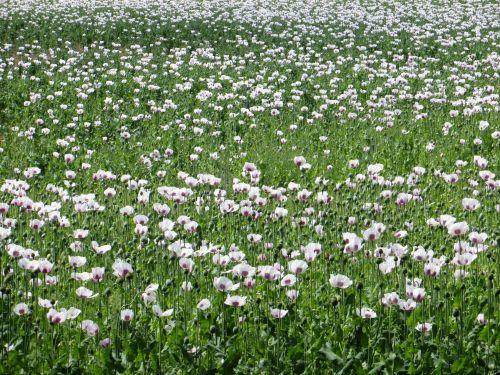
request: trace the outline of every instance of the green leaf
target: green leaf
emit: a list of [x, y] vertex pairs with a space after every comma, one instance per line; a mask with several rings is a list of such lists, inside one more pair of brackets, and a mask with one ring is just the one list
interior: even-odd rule
[[418, 323], [419, 319], [418, 317], [422, 316], [421, 315], [421, 308], [419, 305], [419, 307], [412, 311], [406, 321], [407, 328], [414, 329]]
[[452, 373], [461, 373], [464, 368], [466, 363], [466, 358], [464, 357], [462, 357], [458, 359], [452, 364], [451, 369]]
[[320, 352], [325, 355], [325, 356], [328, 360], [333, 361], [339, 364], [339, 365], [343, 365], [344, 364], [344, 360], [340, 356], [333, 352], [332, 348], [330, 343], [328, 341], [320, 350]]
[[221, 370], [222, 374], [234, 374], [234, 369], [238, 363], [241, 357], [241, 353], [240, 352], [236, 350], [231, 350], [233, 351], [228, 352], [228, 356], [225, 360]]
[[384, 368], [385, 364], [384, 362], [380, 362], [373, 365], [376, 365], [370, 370], [368, 374], [379, 374], [382, 369]]

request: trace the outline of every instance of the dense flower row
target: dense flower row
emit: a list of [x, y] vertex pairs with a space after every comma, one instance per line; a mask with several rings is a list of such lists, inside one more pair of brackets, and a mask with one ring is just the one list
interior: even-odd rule
[[440, 3], [413, 1], [364, 2], [272, 0], [258, 1], [43, 1], [21, 0], [0, 7], [0, 307], [1, 373], [116, 372], [176, 373], [211, 372], [242, 373], [493, 373], [498, 352], [500, 181], [497, 176], [500, 156], [498, 18], [494, 2], [482, 1]]

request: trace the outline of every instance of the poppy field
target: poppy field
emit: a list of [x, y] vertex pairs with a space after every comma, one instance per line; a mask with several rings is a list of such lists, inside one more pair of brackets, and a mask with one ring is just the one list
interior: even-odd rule
[[500, 178], [500, 12], [496, 1], [344, 0], [142, 0], [3, 0], [0, 11], [0, 374], [497, 374], [500, 367]]

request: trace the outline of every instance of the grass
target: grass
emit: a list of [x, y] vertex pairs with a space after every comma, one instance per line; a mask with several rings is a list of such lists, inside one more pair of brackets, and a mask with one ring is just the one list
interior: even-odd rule
[[[498, 123], [498, 18], [494, 2], [389, 2], [205, 1], [143, 3], [7, 1], [0, 12], [0, 207], [0, 335], [2, 345], [0, 373], [78, 374], [83, 373], [254, 374], [494, 374], [498, 357], [499, 283]], [[214, 286], [214, 279], [223, 276], [240, 287], [223, 293]], [[133, 270], [126, 278], [114, 275], [116, 260], [128, 261]], [[346, 275], [353, 283], [343, 290], [328, 281], [335, 274]], [[225, 304], [228, 295], [246, 297], [246, 305], [236, 307]], [[384, 226], [375, 242], [367, 239], [368, 231], [381, 222]], [[99, 296], [82, 300], [74, 291], [83, 286]], [[463, 198], [475, 198], [480, 206], [474, 212], [464, 209]], [[302, 273], [291, 270], [292, 259], [306, 261], [308, 268]], [[254, 267], [255, 274], [246, 279], [237, 273], [242, 265]], [[70, 267], [68, 256], [85, 256], [84, 266]], [[302, 171], [293, 159], [302, 155], [311, 168]], [[134, 312], [132, 321], [122, 321], [119, 314], [128, 308]], [[383, 304], [385, 294], [398, 293], [393, 305]], [[225, 200], [239, 206], [234, 212], [224, 213]], [[97, 255], [93, 241], [112, 249]], [[48, 318], [57, 312], [67, 319], [59, 324]], [[104, 278], [93, 280], [97, 267], [105, 267]], [[154, 304], [163, 312], [173, 309], [172, 315], [158, 318]], [[281, 285], [283, 278], [296, 276], [295, 285]], [[196, 307], [203, 298], [211, 302], [206, 311]], [[272, 308], [287, 311], [282, 318], [273, 317]], [[168, 205], [168, 215], [159, 214], [157, 204]], [[74, 235], [77, 229], [90, 230], [84, 239]], [[297, 197], [304, 188], [311, 194], [307, 200]], [[130, 205], [134, 212], [128, 217], [121, 212]], [[454, 221], [463, 233], [453, 236]], [[357, 240], [363, 248], [348, 252]], [[401, 204], [402, 194], [410, 194], [408, 203]], [[63, 311], [78, 308], [77, 317]], [[429, 276], [429, 266], [439, 274]]]

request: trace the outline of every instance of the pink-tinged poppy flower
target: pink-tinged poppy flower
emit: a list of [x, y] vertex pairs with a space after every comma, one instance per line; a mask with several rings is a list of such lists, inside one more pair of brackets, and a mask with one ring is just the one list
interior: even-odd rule
[[47, 299], [44, 299], [39, 297], [38, 299], [38, 303], [41, 307], [48, 308], [52, 308], [55, 304], [53, 305], [51, 301]]
[[357, 315], [364, 319], [372, 319], [377, 317], [377, 315], [375, 311], [369, 308], [365, 307], [364, 307], [360, 309], [356, 309]]
[[408, 203], [412, 200], [413, 196], [411, 194], [403, 193], [398, 194], [398, 195], [396, 199], [396, 204], [399, 205], [404, 205]]
[[419, 246], [413, 249], [412, 256], [416, 261], [427, 261], [433, 258], [434, 253], [432, 250], [426, 251], [423, 247]]
[[424, 273], [426, 276], [435, 277], [439, 276], [441, 270], [441, 266], [439, 264], [433, 263], [431, 262], [424, 265]]
[[252, 244], [256, 244], [260, 243], [262, 239], [262, 235], [258, 234], [249, 234], [247, 237], [248, 241], [252, 243]]
[[229, 294], [224, 302], [226, 305], [234, 307], [243, 307], [246, 303], [246, 296], [229, 296]]
[[355, 233], [343, 233], [343, 240], [345, 244], [344, 249], [344, 253], [351, 254], [355, 253], [359, 251], [363, 248], [362, 239], [358, 237]]
[[106, 189], [105, 189], [103, 193], [105, 197], [109, 198], [113, 198], [116, 194], [116, 190], [113, 188], [108, 188]]
[[188, 223], [184, 224], [184, 230], [185, 230], [189, 233], [194, 233], [198, 230], [199, 226], [199, 224], [195, 221], [189, 221]]
[[87, 262], [87, 258], [82, 256], [70, 256], [68, 257], [70, 266], [74, 268], [78, 268], [84, 266], [86, 263]]
[[392, 272], [397, 266], [397, 264], [394, 260], [394, 257], [390, 256], [391, 257], [387, 257], [386, 260], [379, 264], [378, 268], [383, 274], [387, 274]]
[[438, 219], [439, 224], [444, 227], [447, 227], [452, 224], [456, 222], [456, 218], [450, 215], [443, 214], [445, 215], [440, 215]]
[[133, 310], [129, 309], [125, 309], [120, 312], [120, 319], [125, 322], [132, 321], [134, 317], [134, 313]]
[[417, 324], [416, 329], [418, 331], [424, 333], [430, 332], [432, 329], [432, 323], [427, 323], [421, 323]]
[[211, 304], [210, 300], [206, 299], [202, 299], [197, 305], [197, 308], [202, 311], [204, 311], [211, 307]]
[[332, 274], [331, 276], [330, 274], [329, 282], [332, 287], [344, 289], [349, 287], [352, 285], [353, 281], [348, 277], [344, 275], [338, 274]]
[[292, 274], [288, 274], [282, 278], [280, 284], [281, 286], [285, 286], [287, 287], [295, 285], [296, 281], [296, 276]]
[[255, 287], [256, 283], [255, 279], [251, 278], [252, 277], [247, 277], [246, 279], [245, 277], [243, 284], [246, 288], [251, 289], [253, 289]]
[[81, 324], [81, 327], [88, 335], [93, 337], [98, 335], [100, 330], [98, 325], [94, 322], [91, 320], [83, 320]]
[[167, 216], [170, 212], [170, 208], [169, 206], [165, 204], [155, 203], [154, 205], [153, 203], [153, 208], [159, 215], [163, 216]]
[[410, 297], [416, 302], [422, 302], [425, 297], [426, 293], [424, 288], [416, 287], [418, 288], [413, 288], [411, 291]]
[[477, 254], [469, 253], [470, 252], [466, 252], [464, 253], [456, 254], [452, 260], [451, 259], [451, 263], [460, 266], [470, 265], [477, 257]]
[[240, 276], [244, 278], [253, 277], [255, 274], [256, 268], [246, 263], [240, 263], [233, 267], [232, 271], [235, 276]]
[[489, 236], [485, 233], [472, 232], [469, 234], [469, 238], [472, 243], [476, 245], [483, 244], [486, 240], [488, 237]]
[[455, 236], [460, 236], [465, 234], [468, 232], [469, 228], [468, 224], [465, 222], [456, 222], [447, 226], [448, 232], [450, 235]]
[[363, 232], [363, 239], [366, 241], [373, 241], [377, 240], [380, 236], [380, 232], [374, 227], [370, 227], [370, 228], [364, 231]]
[[100, 294], [93, 294], [95, 293], [91, 290], [85, 287], [80, 287], [76, 290], [76, 293], [80, 298], [85, 299], [91, 299], [96, 297]]
[[271, 314], [273, 318], [277, 319], [281, 319], [285, 317], [288, 314], [288, 310], [277, 309], [275, 308], [271, 308]]
[[485, 325], [488, 324], [488, 319], [486, 319], [483, 313], [479, 313], [481, 314], [478, 314], [477, 319], [476, 317], [477, 322], [481, 325]]
[[106, 253], [111, 250], [111, 245], [99, 245], [96, 241], [92, 241], [91, 246], [92, 244], [92, 248], [98, 255], [102, 255]]
[[468, 211], [474, 211], [478, 209], [481, 205], [479, 201], [473, 198], [464, 198], [462, 201], [462, 205], [465, 210]]
[[153, 309], [153, 313], [159, 318], [168, 317], [174, 314], [174, 309], [168, 309], [164, 311], [161, 309], [159, 305], [154, 305], [152, 309]]
[[147, 216], [143, 215], [136, 215], [133, 219], [135, 224], [145, 225], [149, 222], [149, 218]]
[[112, 342], [111, 338], [106, 338], [100, 341], [99, 342], [99, 346], [104, 349], [110, 348], [112, 346]]
[[408, 234], [409, 233], [405, 230], [400, 230], [396, 232], [395, 231], [394, 236], [395, 238], [400, 239], [406, 237]]
[[259, 266], [258, 269], [258, 275], [262, 277], [266, 280], [273, 281], [277, 279], [281, 274], [281, 272], [277, 270], [276, 269], [275, 267], [267, 265], [268, 266]]
[[148, 227], [144, 225], [140, 224], [136, 224], [135, 229], [134, 227], [134, 232], [137, 236], [144, 237], [148, 234]]
[[23, 303], [18, 303], [14, 308], [14, 313], [19, 316], [30, 314], [31, 312], [27, 304]]
[[219, 291], [225, 292], [234, 291], [238, 289], [239, 287], [239, 283], [235, 284], [233, 284], [231, 280], [226, 277], [222, 276], [223, 277], [218, 277], [214, 278], [213, 284], [215, 288]]
[[457, 280], [466, 278], [469, 274], [468, 272], [462, 269], [458, 269], [454, 271], [454, 276]]
[[130, 263], [124, 261], [119, 259], [118, 259], [113, 263], [112, 268], [114, 270], [113, 274], [117, 277], [121, 278], [125, 278], [129, 275], [133, 273], [133, 269]]
[[302, 166], [305, 164], [306, 164], [306, 159], [302, 156], [298, 156], [294, 157], [293, 161], [296, 166], [300, 168]]
[[80, 309], [73, 307], [72, 307], [67, 310], [63, 309], [60, 310], [63, 311], [64, 311], [66, 315], [66, 319], [69, 320], [73, 320], [77, 318], [80, 315], [81, 311]]
[[35, 219], [31, 220], [30, 221], [30, 228], [34, 230], [39, 230], [44, 226], [45, 222], [41, 220]]
[[46, 285], [56, 285], [58, 282], [58, 276], [51, 276], [47, 275], [45, 278], [45, 281]]
[[217, 265], [224, 266], [225, 266], [230, 263], [231, 260], [229, 256], [227, 255], [223, 255], [219, 253], [216, 253], [212, 258], [213, 263]]
[[286, 291], [286, 294], [289, 300], [294, 301], [298, 298], [299, 295], [299, 291], [294, 289]]
[[312, 193], [312, 192], [305, 189], [303, 189], [297, 193], [297, 197], [299, 201], [304, 202], [308, 200], [311, 197]]
[[330, 202], [331, 198], [326, 191], [321, 191], [316, 194], [316, 202], [319, 204], [327, 204]]
[[308, 267], [308, 265], [305, 261], [301, 260], [293, 260], [288, 263], [288, 267], [290, 271], [291, 272], [295, 274], [300, 274], [306, 271]]
[[8, 204], [4, 203], [0, 203], [0, 215], [4, 215], [8, 213], [9, 212], [9, 208], [10, 208]]
[[189, 273], [190, 273], [193, 271], [194, 265], [194, 261], [189, 258], [185, 258], [185, 257], [179, 259], [179, 263], [180, 267]]
[[157, 291], [160, 285], [156, 284], [151, 284], [146, 287], [145, 291], [141, 294], [141, 298], [146, 304], [155, 301], [157, 296]]
[[59, 312], [54, 309], [51, 308], [47, 314], [47, 317], [50, 323], [55, 325], [63, 323], [66, 319], [66, 313], [65, 311], [61, 311]]
[[88, 236], [89, 232], [90, 231], [82, 229], [78, 229], [74, 231], [73, 235], [75, 239], [84, 239]]
[[93, 267], [91, 271], [91, 280], [95, 282], [100, 282], [102, 281], [104, 277], [105, 269], [104, 267]]
[[392, 292], [390, 293], [385, 293], [381, 301], [384, 306], [398, 305], [398, 304], [400, 300], [399, 296], [396, 292]]
[[135, 210], [134, 209], [132, 206], [126, 206], [120, 209], [120, 214], [122, 214], [124, 216], [132, 216]]
[[46, 274], [51, 272], [53, 268], [53, 263], [45, 259], [39, 261], [39, 271], [42, 273]]

